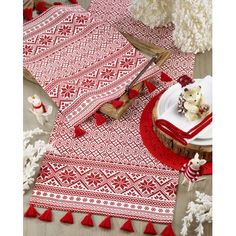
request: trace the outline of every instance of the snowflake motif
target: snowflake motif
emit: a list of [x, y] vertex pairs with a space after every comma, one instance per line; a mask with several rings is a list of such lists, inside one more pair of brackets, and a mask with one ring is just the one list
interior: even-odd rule
[[87, 79], [82, 82], [82, 86], [89, 88], [92, 88], [95, 84], [95, 82], [94, 81], [90, 79]]
[[165, 187], [166, 192], [169, 194], [170, 197], [172, 194], [176, 194], [176, 184], [175, 186], [172, 182], [171, 184]]
[[39, 39], [39, 43], [43, 45], [47, 45], [52, 42], [52, 37], [46, 35], [44, 36], [43, 36]]
[[120, 62], [120, 66], [124, 68], [128, 68], [133, 65], [134, 65], [133, 60], [133, 59], [126, 58]]
[[61, 88], [62, 92], [61, 90], [61, 95], [65, 98], [71, 98], [75, 92], [75, 88], [74, 87], [70, 85], [66, 85], [65, 87]]
[[88, 183], [88, 185], [91, 185], [98, 186], [98, 183], [99, 185], [102, 181], [103, 180], [100, 174], [98, 173], [92, 173], [85, 178]]
[[64, 25], [64, 27], [63, 25], [60, 29], [59, 27], [58, 33], [65, 36], [69, 34], [71, 31], [71, 27], [69, 26]]
[[62, 182], [66, 182], [70, 184], [70, 183], [76, 179], [76, 174], [73, 170], [69, 170], [68, 169], [64, 170], [63, 172], [61, 172], [59, 176], [62, 181]]
[[114, 76], [115, 73], [114, 72], [112, 69], [104, 69], [106, 70], [101, 72], [101, 76], [106, 79], [109, 79]]
[[123, 190], [124, 188], [128, 186], [129, 182], [126, 177], [123, 177], [123, 178], [119, 176], [117, 178], [112, 181], [112, 186], [113, 184], [115, 188], [118, 189], [119, 189], [119, 188]]
[[76, 17], [76, 22], [84, 24], [88, 19], [88, 17], [84, 15], [81, 15]]
[[155, 185], [152, 180], [144, 180], [138, 185], [142, 192], [146, 192], [150, 193], [155, 189]]
[[48, 166], [42, 166], [40, 170], [39, 177], [43, 178], [41, 179], [46, 179], [50, 174], [51, 172]]
[[33, 50], [33, 47], [29, 46], [30, 45], [25, 45], [23, 48], [23, 54], [26, 55], [31, 54]]

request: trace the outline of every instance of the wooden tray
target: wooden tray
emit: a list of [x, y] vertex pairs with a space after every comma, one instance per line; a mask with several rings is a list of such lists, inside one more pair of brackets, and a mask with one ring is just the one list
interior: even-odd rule
[[153, 124], [153, 128], [159, 139], [164, 145], [166, 147], [171, 150], [175, 153], [186, 157], [190, 159], [194, 157], [195, 153], [198, 152], [200, 157], [208, 161], [208, 162], [212, 162], [212, 145], [207, 146], [203, 146], [191, 144], [189, 144], [186, 146], [183, 145], [166, 134], [157, 128], [155, 124], [155, 121], [158, 119], [157, 114], [158, 100], [153, 110], [152, 115]]
[[[123, 32], [121, 32], [133, 46], [145, 54], [146, 54], [152, 57], [156, 55], [158, 55], [159, 56], [157, 61], [155, 62], [158, 67], [162, 67], [160, 66], [168, 59], [170, 55], [169, 51], [163, 48], [157, 46], [153, 44], [150, 44], [142, 40], [138, 39], [131, 35], [127, 33]], [[129, 99], [127, 94], [124, 94], [119, 100], [123, 101], [124, 102], [123, 106], [117, 109], [112, 106], [112, 104], [108, 103], [104, 104], [99, 110], [104, 114], [109, 116], [115, 119], [120, 119], [122, 115], [126, 112], [129, 107], [131, 106], [134, 99]], [[34, 83], [38, 83], [37, 82], [30, 72], [25, 68], [23, 68], [23, 78], [30, 81]], [[141, 82], [132, 88], [138, 91], [141, 92], [143, 88], [143, 82]]]

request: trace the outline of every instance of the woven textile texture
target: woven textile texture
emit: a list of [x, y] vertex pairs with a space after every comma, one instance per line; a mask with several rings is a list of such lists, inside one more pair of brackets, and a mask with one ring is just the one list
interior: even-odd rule
[[169, 83], [160, 81], [160, 74], [155, 72], [155, 83], [158, 89], [152, 94], [148, 94], [146, 90], [136, 99], [133, 105], [119, 121], [108, 118], [106, 123], [96, 128], [92, 117], [81, 123], [81, 127], [88, 132], [78, 139], [73, 138], [74, 131], [73, 122], [66, 117], [63, 109], [58, 113], [49, 141], [57, 150], [56, 154], [49, 153], [44, 157], [39, 175], [33, 191], [30, 203], [43, 207], [61, 210], [69, 210], [128, 218], [163, 223], [172, 223], [176, 199], [176, 189], [178, 182], [179, 172], [163, 164], [151, 155], [143, 144], [139, 131], [140, 119], [143, 110], [152, 97], [175, 82], [181, 75], [186, 74], [192, 77], [194, 58], [193, 54], [184, 54], [172, 46], [171, 28], [157, 28], [154, 32], [140, 23], [134, 21], [129, 15], [127, 8], [129, 0], [109, 1], [92, 1], [90, 11], [97, 19], [106, 20], [119, 30], [127, 31], [171, 50], [173, 56], [163, 65], [163, 70], [175, 80]]
[[[24, 57], [24, 67], [28, 69], [42, 87], [55, 102], [68, 121], [73, 125], [80, 123], [93, 114], [103, 104], [121, 96], [124, 92], [125, 88], [133, 80], [149, 61], [146, 57], [137, 50], [113, 27], [109, 23], [93, 18], [90, 13], [81, 8], [79, 5], [73, 6], [68, 5], [52, 7], [44, 13], [24, 25], [23, 53]], [[144, 74], [139, 81], [148, 79], [157, 74], [158, 68], [153, 64]]]
[[190, 53], [184, 53], [174, 46], [174, 43], [172, 35], [174, 27], [172, 24], [168, 27], [156, 27], [152, 29], [145, 25], [141, 22], [135, 20], [131, 15], [128, 9], [131, 1], [129, 0], [99, 0], [101, 1], [92, 0], [90, 6], [89, 10], [93, 16], [99, 18], [97, 19], [105, 20], [117, 29], [122, 32], [127, 32], [135, 36], [148, 42], [153, 43], [161, 47], [168, 49], [171, 53], [171, 57], [163, 64], [161, 69], [173, 78], [175, 79], [179, 76], [179, 72], [184, 72], [191, 77], [192, 71], [194, 64], [195, 58], [194, 54]]
[[176, 196], [176, 188], [178, 181], [179, 172], [168, 167], [162, 164], [149, 153], [143, 144], [139, 131], [139, 127], [140, 117], [143, 109], [149, 100], [151, 95], [146, 93], [135, 100], [134, 104], [120, 121], [109, 119], [103, 126], [96, 127], [91, 118], [82, 123], [82, 127], [87, 130], [87, 134], [78, 139], [73, 139], [74, 128], [65, 119], [60, 112], [57, 117], [49, 140], [58, 150], [58, 154], [49, 154], [45, 155], [38, 178], [35, 185], [31, 199], [31, 203], [39, 206], [62, 210], [69, 210], [87, 212], [143, 220], [150, 220], [154, 222], [167, 223], [172, 221], [174, 211]]

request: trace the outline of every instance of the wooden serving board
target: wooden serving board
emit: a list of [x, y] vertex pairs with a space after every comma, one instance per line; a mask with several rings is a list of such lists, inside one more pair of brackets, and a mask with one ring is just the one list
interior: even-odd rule
[[[158, 56], [158, 58], [156, 62], [155, 60], [156, 65], [160, 68], [163, 63], [168, 59], [170, 55], [169, 51], [165, 49], [139, 39], [127, 33], [123, 32], [121, 32], [133, 46], [145, 54], [146, 54], [152, 57], [154, 56]], [[124, 105], [117, 109], [112, 106], [112, 104], [108, 103], [104, 104], [99, 110], [104, 114], [109, 116], [115, 119], [120, 119], [122, 115], [126, 112], [129, 107], [131, 106], [134, 99], [129, 99], [127, 94], [122, 95], [119, 100], [123, 101]], [[34, 83], [37, 83], [36, 79], [32, 76], [32, 74], [25, 68], [23, 68], [23, 78], [30, 81]], [[132, 88], [138, 91], [141, 92], [143, 88], [143, 82], [141, 82]]]
[[164, 145], [166, 147], [171, 150], [175, 153], [186, 157], [190, 159], [193, 158], [196, 152], [199, 153], [200, 158], [207, 160], [208, 162], [212, 162], [212, 145], [207, 146], [203, 146], [191, 144], [189, 144], [185, 146], [180, 143], [169, 136], [162, 131], [157, 128], [155, 124], [155, 121], [158, 119], [157, 114], [158, 100], [153, 110], [152, 115], [153, 124], [153, 128], [159, 139]]
[[122, 33], [125, 38], [137, 49], [143, 53], [147, 55], [152, 57], [155, 56], [159, 56], [158, 60], [155, 62], [157, 66], [161, 67], [164, 62], [169, 58], [170, 54], [171, 53], [167, 50], [163, 48], [156, 46], [156, 45], [145, 41], [137, 38], [128, 33], [124, 32], [119, 32]]
[[[124, 105], [119, 108], [115, 109], [111, 103], [107, 103], [101, 106], [101, 108], [99, 109], [102, 113], [107, 115], [115, 119], [120, 119], [124, 113], [132, 104], [134, 99], [129, 99], [127, 93], [126, 93], [120, 97], [119, 100], [124, 102]], [[141, 82], [133, 87], [133, 89], [137, 90], [140, 93], [143, 89], [143, 82]]]

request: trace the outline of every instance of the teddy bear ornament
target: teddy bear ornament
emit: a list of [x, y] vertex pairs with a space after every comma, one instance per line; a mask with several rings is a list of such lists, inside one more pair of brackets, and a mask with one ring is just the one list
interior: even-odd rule
[[187, 119], [187, 120], [192, 121], [206, 117], [210, 112], [210, 107], [209, 105], [205, 103], [204, 98], [202, 93], [202, 89], [200, 85], [190, 88], [185, 88], [183, 92], [180, 94], [178, 102], [178, 113], [183, 114], [184, 114]]

